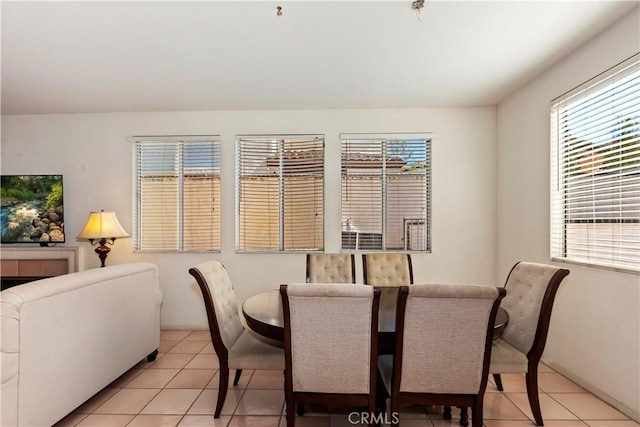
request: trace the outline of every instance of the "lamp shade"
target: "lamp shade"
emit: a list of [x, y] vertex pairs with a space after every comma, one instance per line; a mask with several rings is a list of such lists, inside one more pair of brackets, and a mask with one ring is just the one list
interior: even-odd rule
[[77, 239], [86, 240], [98, 240], [104, 238], [108, 239], [125, 237], [129, 237], [129, 235], [120, 224], [116, 216], [115, 212], [109, 211], [107, 212], [102, 211], [98, 212], [90, 212], [88, 219], [83, 229], [77, 237]]

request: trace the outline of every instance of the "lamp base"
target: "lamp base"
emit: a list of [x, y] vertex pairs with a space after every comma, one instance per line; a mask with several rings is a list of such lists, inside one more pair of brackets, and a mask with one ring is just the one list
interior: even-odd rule
[[106, 247], [107, 240], [103, 238], [103, 239], [100, 240], [99, 244], [95, 249], [95, 251], [98, 255], [101, 262], [101, 267], [105, 267], [105, 262], [108, 254], [111, 250], [107, 245]]

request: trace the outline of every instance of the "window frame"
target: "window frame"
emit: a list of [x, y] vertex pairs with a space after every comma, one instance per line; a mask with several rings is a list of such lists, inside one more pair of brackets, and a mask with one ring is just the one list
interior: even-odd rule
[[[325, 247], [325, 175], [326, 139], [325, 134], [236, 134], [235, 139], [235, 159], [236, 163], [235, 178], [235, 243], [236, 253], [242, 254], [247, 253], [304, 253], [323, 252]], [[278, 197], [278, 248], [266, 248], [248, 247], [242, 229], [246, 225], [242, 218], [244, 212], [240, 193], [244, 191], [242, 181], [242, 177], [267, 177], [262, 174], [244, 175], [243, 162], [247, 163], [251, 160], [241, 158], [241, 146], [243, 142], [252, 143], [278, 144], [278, 155], [283, 157], [286, 152], [294, 150], [285, 148], [285, 144], [320, 144], [322, 156], [317, 166], [321, 167], [319, 178], [321, 189], [316, 193], [320, 195], [322, 222], [319, 227], [320, 237], [320, 246], [315, 248], [311, 247], [287, 248], [287, 234], [289, 229], [286, 225], [286, 210], [284, 190], [288, 167], [296, 168], [283, 162], [287, 160], [280, 156], [280, 163], [277, 170], [278, 183], [280, 193]], [[265, 148], [264, 166], [266, 169], [269, 162], [266, 149]], [[314, 199], [314, 205], [318, 203], [317, 199]], [[317, 225], [313, 233], [315, 237]], [[246, 245], [241, 245], [244, 240]], [[310, 176], [314, 176], [313, 172]]]
[[[341, 236], [340, 251], [346, 253], [365, 253], [390, 251], [408, 253], [432, 253], [433, 249], [432, 234], [432, 197], [433, 189], [432, 170], [434, 134], [430, 132], [417, 132], [413, 133], [343, 133], [339, 134], [340, 150], [340, 183], [341, 187], [340, 196], [340, 226]], [[387, 190], [390, 179], [388, 175], [383, 172], [386, 166], [381, 168], [381, 188], [386, 197], [380, 199], [381, 219], [381, 237], [374, 236], [364, 243], [364, 247], [360, 246], [356, 237], [355, 247], [345, 247], [345, 231], [348, 232], [349, 224], [345, 225], [344, 203], [345, 168], [344, 164], [345, 154], [344, 149], [346, 141], [365, 141], [380, 142], [386, 144], [399, 141], [421, 141], [424, 140], [424, 172], [425, 185], [424, 190], [424, 218], [403, 218], [402, 231], [402, 248], [388, 246], [389, 228], [388, 230], [389, 217], [388, 200], [389, 194]], [[424, 249], [414, 249], [408, 247], [407, 238], [406, 220], [415, 225], [422, 225], [424, 230]], [[359, 234], [367, 235], [373, 233], [361, 232]], [[378, 249], [378, 240], [381, 240]], [[383, 151], [389, 151], [386, 147]], [[349, 245], [353, 246], [350, 241]]]
[[[640, 274], [640, 225], [624, 227], [624, 224], [640, 224], [640, 211], [640, 202], [634, 200], [639, 197], [632, 193], [640, 191], [640, 164], [633, 166], [640, 158], [640, 54], [636, 54], [553, 100], [550, 109], [550, 257], [552, 261], [564, 262], [591, 267]], [[632, 134], [629, 154], [623, 142], [625, 120], [631, 120]], [[583, 109], [580, 126], [570, 124], [571, 116], [576, 115], [579, 109]], [[599, 107], [595, 99], [605, 96], [612, 99], [610, 105], [603, 101]], [[622, 88], [627, 77], [634, 77], [627, 90]], [[597, 140], [595, 128], [600, 132], [602, 141]], [[609, 260], [604, 258], [609, 250], [611, 254]], [[630, 161], [632, 166], [624, 165], [623, 161]], [[610, 136], [614, 131], [618, 132], [617, 136]], [[611, 235], [604, 239], [605, 232]]]
[[[164, 136], [135, 136], [128, 138], [133, 146], [133, 199], [132, 203], [133, 223], [133, 251], [139, 253], [203, 253], [219, 253], [222, 248], [222, 216], [221, 207], [222, 203], [220, 194], [222, 190], [221, 139], [220, 135], [166, 135]], [[177, 202], [175, 213], [177, 226], [175, 230], [177, 234], [175, 247], [157, 247], [145, 248], [142, 212], [141, 191], [142, 176], [140, 163], [141, 159], [140, 149], [146, 144], [157, 144], [159, 148], [163, 143], [170, 147], [174, 145], [177, 158], [173, 169], [166, 169], [167, 174], [175, 174], [177, 189], [176, 198]], [[213, 199], [213, 213], [217, 207], [217, 212], [211, 215], [212, 221], [217, 215], [217, 221], [212, 222], [212, 228], [209, 240], [213, 247], [209, 249], [185, 249], [185, 237], [188, 233], [185, 230], [190, 217], [185, 215], [185, 204], [184, 189], [185, 177], [189, 176], [185, 171], [185, 146], [210, 143], [212, 168], [210, 173], [214, 180], [209, 190], [215, 193], [217, 185], [218, 197]], [[217, 230], [217, 237], [212, 236]], [[152, 235], [147, 240], [154, 239]]]

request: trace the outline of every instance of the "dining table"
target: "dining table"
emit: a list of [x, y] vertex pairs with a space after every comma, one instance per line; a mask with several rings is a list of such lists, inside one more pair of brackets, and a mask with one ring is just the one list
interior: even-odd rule
[[[252, 331], [265, 338], [278, 342], [284, 342], [284, 323], [280, 290], [272, 290], [265, 292], [259, 293], [248, 298], [242, 305], [242, 312], [247, 325]], [[381, 293], [378, 315], [378, 341], [379, 353], [392, 353], [395, 343], [395, 317], [398, 287], [380, 287]], [[508, 313], [503, 308], [499, 307], [494, 324], [493, 333], [493, 338], [497, 339], [501, 336], [509, 320]]]

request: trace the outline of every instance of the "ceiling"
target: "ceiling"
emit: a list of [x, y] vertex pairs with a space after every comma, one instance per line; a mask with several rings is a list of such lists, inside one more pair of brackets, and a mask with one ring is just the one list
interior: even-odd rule
[[[3, 114], [70, 113], [93, 112], [227, 110], [449, 107], [495, 105], [506, 95], [639, 5], [639, 1], [429, 1], [418, 11], [412, 9], [410, 1], [302, 1], [94, 2], [1, 2], [1, 106]], [[282, 8], [282, 16], [277, 16], [277, 5]]]

